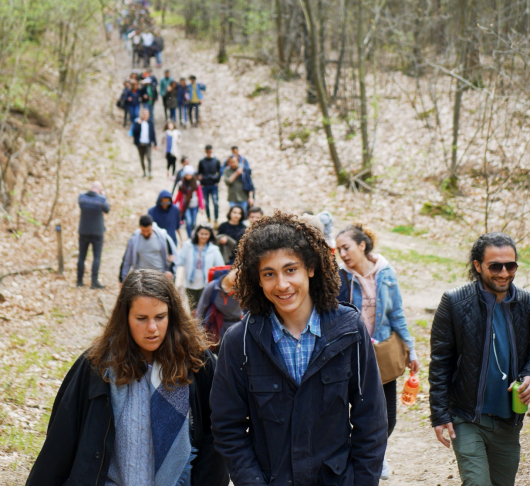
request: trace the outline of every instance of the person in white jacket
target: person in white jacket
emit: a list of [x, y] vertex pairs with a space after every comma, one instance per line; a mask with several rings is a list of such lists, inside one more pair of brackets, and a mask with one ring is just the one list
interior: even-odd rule
[[213, 230], [209, 225], [200, 224], [195, 229], [192, 239], [185, 242], [180, 252], [177, 265], [185, 267], [185, 286], [189, 301], [190, 309], [195, 310], [205, 287], [208, 282], [208, 273], [211, 267], [224, 266], [224, 260], [218, 247], [215, 243], [215, 238]]
[[174, 176], [176, 168], [176, 161], [179, 157], [179, 146], [181, 141], [182, 135], [180, 131], [176, 128], [174, 122], [170, 120], [166, 122], [162, 139], [166, 146], [167, 173], [167, 177], [170, 177], [170, 169], [171, 171], [171, 176]]

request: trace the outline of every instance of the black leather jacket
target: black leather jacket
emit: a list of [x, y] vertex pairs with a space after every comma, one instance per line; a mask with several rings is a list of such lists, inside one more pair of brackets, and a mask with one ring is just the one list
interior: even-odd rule
[[[434, 319], [431, 334], [431, 361], [429, 373], [431, 421], [433, 427], [451, 422], [452, 414], [471, 422], [479, 423], [483, 403], [492, 334], [492, 320], [488, 315], [486, 304], [482, 298], [478, 282], [474, 282], [444, 293]], [[516, 379], [518, 375], [530, 376], [530, 359], [529, 350], [530, 328], [529, 322], [530, 312], [530, 293], [512, 285], [511, 291], [512, 297], [509, 302], [510, 314], [507, 318], [511, 352], [511, 366], [509, 376], [509, 384]], [[513, 425], [521, 423], [524, 415], [515, 415]]]

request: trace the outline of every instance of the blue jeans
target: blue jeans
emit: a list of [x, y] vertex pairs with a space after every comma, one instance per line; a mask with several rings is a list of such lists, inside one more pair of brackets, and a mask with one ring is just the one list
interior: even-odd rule
[[194, 208], [190, 208], [186, 209], [185, 214], [186, 228], [188, 236], [191, 240], [193, 229], [195, 228], [198, 210], [200, 208], [196, 207]]
[[235, 206], [240, 206], [243, 210], [245, 214], [246, 215], [247, 215], [248, 207], [248, 201], [240, 202], [230, 202], [229, 200], [229, 207], [231, 208]]
[[180, 125], [187, 124], [187, 109], [185, 104], [183, 103], [178, 105], [179, 115]]
[[161, 65], [162, 63], [162, 58], [161, 53], [162, 52], [158, 51], [155, 53], [156, 61], [157, 59], [157, 64]]
[[154, 109], [154, 104], [148, 103], [144, 103], [142, 107], [145, 109], [149, 110], [150, 114], [150, 118], [154, 121], [153, 115]]
[[172, 122], [176, 122], [176, 108], [169, 108], [170, 115], [170, 119], [174, 121]]
[[211, 186], [203, 186], [202, 188], [205, 201], [206, 214], [208, 219], [210, 219], [210, 209], [209, 205], [210, 195], [212, 198], [214, 209], [214, 218], [217, 222], [219, 216], [218, 195], [218, 185], [213, 185]]
[[130, 120], [132, 124], [139, 116], [139, 111], [140, 105], [136, 105], [138, 106], [129, 106], [129, 110]]

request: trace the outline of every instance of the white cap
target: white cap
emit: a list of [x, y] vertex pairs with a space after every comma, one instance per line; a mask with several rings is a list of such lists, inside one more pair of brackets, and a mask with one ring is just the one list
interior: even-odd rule
[[194, 169], [191, 165], [186, 165], [183, 170], [183, 174], [184, 176], [189, 175], [193, 175], [195, 174], [195, 170]]

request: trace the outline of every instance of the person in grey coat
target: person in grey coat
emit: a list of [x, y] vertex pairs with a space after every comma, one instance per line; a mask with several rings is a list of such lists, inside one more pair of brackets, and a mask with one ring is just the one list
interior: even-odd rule
[[96, 181], [92, 183], [89, 191], [80, 195], [78, 201], [81, 212], [78, 233], [79, 231], [79, 251], [77, 267], [77, 287], [84, 287], [83, 281], [85, 266], [85, 262], [89, 247], [91, 244], [93, 253], [92, 276], [91, 289], [101, 289], [106, 287], [98, 281], [98, 277], [104, 238], [105, 227], [103, 213], [109, 213], [110, 207], [104, 192], [101, 182]]
[[150, 215], [142, 215], [139, 221], [139, 227], [133, 234], [129, 240], [120, 270], [119, 281], [123, 282], [131, 270], [143, 268], [153, 269], [165, 274], [168, 279], [174, 280], [176, 269], [176, 259], [178, 255], [178, 251], [172, 239], [164, 229], [158, 227]]

